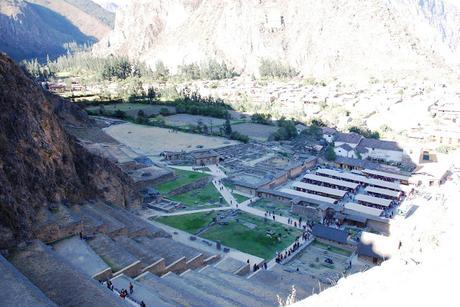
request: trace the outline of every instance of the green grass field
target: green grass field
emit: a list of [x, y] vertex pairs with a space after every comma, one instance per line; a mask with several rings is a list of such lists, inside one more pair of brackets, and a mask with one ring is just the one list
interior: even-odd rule
[[232, 194], [238, 203], [241, 203], [249, 199], [249, 198], [243, 195], [235, 193], [232, 193]]
[[[223, 245], [266, 259], [272, 259], [275, 255], [276, 251], [280, 251], [290, 245], [301, 232], [300, 230], [270, 221], [264, 222], [263, 218], [251, 215], [243, 212], [238, 212], [238, 223], [235, 219], [228, 221], [227, 225], [214, 225], [200, 235], [204, 238], [215, 241], [220, 241]], [[186, 215], [163, 217], [157, 218], [156, 220], [167, 225], [192, 233], [208, 224], [218, 213], [214, 212], [212, 214], [206, 213], [198, 213]]]
[[207, 185], [202, 188], [193, 190], [185, 193], [173, 196], [167, 197], [170, 199], [175, 201], [180, 202], [186, 206], [191, 209], [201, 209], [206, 208], [213, 207], [220, 204], [220, 199], [221, 195], [217, 190], [212, 183], [208, 183]]
[[154, 219], [159, 222], [181, 230], [194, 234], [200, 229], [209, 224], [217, 214], [217, 213], [213, 211], [204, 212], [180, 215], [172, 216], [165, 216]]
[[155, 187], [160, 193], [165, 194], [169, 193], [172, 190], [185, 185], [193, 182], [204, 177], [210, 176], [209, 175], [202, 173], [177, 169], [174, 169], [175, 175], [176, 173], [177, 178], [171, 181], [166, 182], [155, 186]]

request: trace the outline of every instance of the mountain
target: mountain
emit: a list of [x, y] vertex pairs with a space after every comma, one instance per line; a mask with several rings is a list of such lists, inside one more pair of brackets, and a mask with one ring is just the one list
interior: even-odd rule
[[72, 103], [43, 92], [40, 87], [33, 83], [11, 59], [0, 53], [0, 230], [0, 249], [34, 237], [41, 218], [52, 209], [53, 204], [68, 203], [77, 203], [90, 199], [103, 199], [121, 207], [128, 207], [136, 197], [130, 186], [131, 180], [113, 163], [90, 153], [65, 131], [64, 126], [69, 120], [74, 125], [89, 126], [93, 124], [84, 111]]
[[117, 9], [127, 4], [130, 0], [93, 0], [93, 1], [105, 9], [111, 12], [116, 12]]
[[199, 0], [134, 0], [117, 11], [114, 31], [94, 47], [94, 52], [99, 55], [120, 54], [143, 60], [151, 65], [160, 60], [173, 69], [184, 63], [197, 63], [211, 59], [223, 60], [243, 72], [256, 74], [262, 59], [280, 60], [308, 75], [321, 76], [399, 76], [403, 74], [430, 74], [434, 70], [449, 70], [451, 66], [447, 60], [459, 54], [458, 22], [459, 10], [453, 7], [443, 11], [439, 8], [448, 6], [441, 0], [328, 0], [322, 1], [270, 0], [246, 1], [231, 0], [225, 1]]
[[0, 51], [5, 52], [17, 60], [28, 59], [37, 57], [43, 60], [48, 55], [53, 58], [66, 52], [65, 44], [73, 42], [80, 44], [96, 42], [112, 29], [114, 15], [96, 4], [88, 0], [32, 0], [28, 1], [18, 0], [1, 0], [0, 5]]

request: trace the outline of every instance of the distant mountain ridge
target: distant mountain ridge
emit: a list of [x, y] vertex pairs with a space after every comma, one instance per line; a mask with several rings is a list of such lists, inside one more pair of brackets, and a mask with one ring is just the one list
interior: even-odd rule
[[256, 74], [261, 60], [266, 58], [282, 61], [300, 70], [303, 74], [326, 77], [363, 75], [367, 77], [399, 76], [403, 74], [429, 74], [433, 71], [449, 71], [451, 67], [447, 59], [455, 59], [459, 52], [458, 24], [459, 10], [454, 7], [448, 12], [442, 10], [447, 4], [442, 0], [327, 0], [323, 1], [271, 0], [250, 1], [168, 0], [149, 1], [145, 0], [134, 0], [117, 11], [114, 31], [95, 46], [94, 52], [100, 55], [119, 54], [142, 60], [153, 66], [159, 59], [175, 70], [180, 64], [197, 63], [212, 58], [225, 61], [240, 71], [250, 74]]
[[101, 7], [89, 0], [1, 0], [0, 5], [0, 51], [5, 52], [17, 60], [34, 58], [45, 59], [47, 55], [53, 58], [66, 52], [64, 45], [71, 42], [75, 42], [79, 44], [96, 42], [110, 31], [113, 24], [114, 14], [105, 10]]

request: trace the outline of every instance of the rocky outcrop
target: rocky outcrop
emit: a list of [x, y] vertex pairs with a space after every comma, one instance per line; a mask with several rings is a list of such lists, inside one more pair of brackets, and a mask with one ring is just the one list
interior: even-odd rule
[[[76, 203], [93, 198], [99, 198], [121, 207], [129, 207], [132, 202], [137, 203], [136, 193], [129, 187], [132, 183], [114, 163], [91, 154], [66, 133], [62, 124], [64, 117], [78, 122], [79, 112], [69, 102], [62, 103], [60, 108], [55, 108], [60, 100], [55, 100], [53, 104], [43, 93], [18, 67], [13, 61], [4, 55], [0, 55], [0, 248], [30, 238], [37, 212], [56, 203]], [[85, 121], [79, 123], [84, 126]]]
[[[143, 60], [153, 66], [160, 60], [164, 62], [173, 70], [185, 63], [198, 63], [212, 59], [223, 60], [241, 72], [257, 74], [261, 59], [280, 60], [308, 75], [319, 77], [345, 77], [362, 76], [366, 77], [399, 76], [403, 74], [429, 74], [434, 70], [449, 70], [444, 53], [454, 54], [455, 50], [449, 48], [452, 44], [439, 38], [449, 28], [458, 32], [455, 24], [444, 22], [445, 27], [437, 29], [418, 16], [422, 1], [407, 0], [410, 4], [405, 5], [401, 1], [379, 0], [332, 0], [322, 1], [268, 0], [253, 1], [163, 0], [154, 1], [135, 0], [117, 11], [114, 31], [94, 47], [94, 52], [101, 55], [120, 54]], [[433, 19], [442, 20], [444, 15], [433, 15]], [[456, 10], [449, 14], [458, 17], [460, 11]]]

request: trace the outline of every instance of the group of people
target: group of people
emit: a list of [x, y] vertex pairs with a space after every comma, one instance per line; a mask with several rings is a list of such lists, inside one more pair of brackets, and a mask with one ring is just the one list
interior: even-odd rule
[[293, 245], [288, 249], [283, 252], [279, 253], [277, 251], [277, 255], [274, 262], [279, 263], [291, 256], [294, 252], [298, 250], [302, 244], [309, 240], [311, 235], [309, 231], [304, 231], [304, 232], [301, 237], [302, 241], [301, 242], [300, 237], [298, 237]]
[[[267, 270], [268, 267], [266, 262], [264, 262], [260, 264], [254, 263], [253, 267], [253, 271], [255, 272], [260, 269], [262, 268], [266, 270]], [[250, 260], [248, 258], [247, 263], [248, 264], [250, 264]]]
[[[125, 299], [128, 296], [133, 294], [134, 290], [134, 285], [130, 282], [128, 287], [129, 291], [129, 295], [128, 292], [128, 290], [123, 288], [120, 292], [119, 290], [119, 295], [121, 299]], [[107, 280], [106, 285], [109, 290], [114, 291], [114, 286], [111, 280]], [[138, 304], [142, 307], [146, 307], [146, 305], [143, 300]]]

